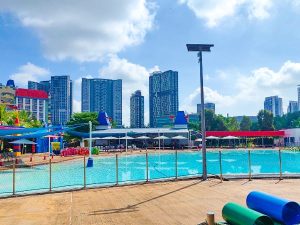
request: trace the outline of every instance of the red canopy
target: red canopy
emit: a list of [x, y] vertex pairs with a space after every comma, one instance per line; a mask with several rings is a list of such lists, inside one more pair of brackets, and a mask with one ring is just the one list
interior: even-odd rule
[[282, 130], [278, 131], [206, 131], [206, 136], [212, 136], [223, 137], [227, 136], [246, 137], [284, 137], [284, 131]]

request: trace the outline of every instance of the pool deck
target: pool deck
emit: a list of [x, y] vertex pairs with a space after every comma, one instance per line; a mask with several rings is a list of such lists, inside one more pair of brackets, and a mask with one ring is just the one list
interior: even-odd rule
[[300, 179], [272, 180], [239, 180], [225, 181], [221, 184], [219, 180], [211, 179], [204, 182], [197, 180], [191, 180], [156, 183], [117, 187], [84, 190], [50, 194], [20, 197], [4, 199], [0, 199], [0, 224], [11, 225], [26, 225], [62, 225], [66, 224], [70, 225], [119, 224], [129, 224], [127, 225], [141, 224], [145, 225], [150, 224], [173, 224], [195, 225], [203, 222], [207, 211], [215, 211], [217, 220], [221, 220], [221, 211], [224, 204], [229, 201], [233, 201], [245, 205], [245, 199], [248, 193], [253, 190], [258, 190], [267, 192], [296, 201], [300, 202]]

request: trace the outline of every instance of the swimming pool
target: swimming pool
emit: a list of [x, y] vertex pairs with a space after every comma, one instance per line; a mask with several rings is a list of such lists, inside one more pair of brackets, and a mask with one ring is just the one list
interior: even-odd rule
[[[108, 186], [118, 184], [137, 182], [145, 182], [147, 179], [152, 181], [157, 180], [198, 176], [202, 175], [202, 157], [201, 152], [178, 152], [176, 157], [176, 152], [162, 153], [149, 153], [146, 161], [146, 154], [131, 155], [119, 154], [117, 164], [115, 155], [107, 157], [94, 157], [94, 167], [84, 169], [84, 164], [83, 159], [52, 164], [51, 171], [51, 186], [52, 190], [62, 190], [67, 189], [82, 188], [85, 181], [87, 187]], [[49, 165], [42, 165], [29, 168], [17, 168], [15, 174], [15, 193], [27, 193], [49, 191], [50, 185], [50, 169]], [[251, 167], [251, 172], [253, 175], [264, 174], [280, 174], [279, 150], [252, 150], [250, 155]], [[249, 173], [249, 158], [248, 151], [242, 150], [223, 150], [221, 155], [222, 169], [223, 175], [245, 175]], [[300, 174], [300, 152], [282, 151], [281, 154], [283, 174]], [[12, 195], [13, 191], [13, 175], [12, 170], [0, 171], [0, 196]], [[208, 151], [207, 156], [207, 162], [208, 174], [219, 175], [220, 173], [219, 152], [213, 151]]]

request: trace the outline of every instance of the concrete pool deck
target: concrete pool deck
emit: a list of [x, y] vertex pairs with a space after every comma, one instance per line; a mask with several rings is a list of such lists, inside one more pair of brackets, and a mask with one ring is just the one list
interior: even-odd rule
[[229, 201], [233, 201], [245, 205], [245, 199], [248, 193], [253, 190], [263, 191], [300, 202], [300, 179], [274, 180], [255, 180], [251, 181], [245, 180], [224, 181], [223, 183], [215, 179], [211, 179], [204, 182], [197, 180], [191, 180], [156, 183], [118, 187], [83, 190], [59, 193], [20, 197], [4, 199], [0, 199], [0, 224], [11, 225], [22, 224], [31, 225], [62, 225], [66, 224], [79, 225], [87, 224], [91, 225], [98, 224], [126, 224], [130, 225], [139, 224], [173, 224], [195, 225], [203, 222], [207, 211], [215, 211], [217, 220], [222, 220], [221, 215], [222, 206]]

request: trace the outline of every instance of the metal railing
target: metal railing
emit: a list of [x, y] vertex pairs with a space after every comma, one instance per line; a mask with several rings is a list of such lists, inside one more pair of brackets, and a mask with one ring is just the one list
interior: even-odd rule
[[[160, 180], [176, 180], [180, 178], [201, 177], [202, 171], [201, 152], [188, 152], [175, 150], [167, 153], [147, 152], [144, 154], [128, 155], [116, 154], [112, 156], [99, 157], [95, 157], [96, 162], [93, 168], [86, 168], [87, 161], [85, 156], [68, 161], [60, 162], [56, 162], [49, 157], [49, 161], [45, 160], [44, 165], [34, 165], [27, 167], [21, 167], [14, 162], [7, 168], [0, 169], [0, 197], [7, 196], [14, 196], [20, 194], [60, 191], [74, 189], [84, 189], [92, 187], [108, 186], [155, 181]], [[220, 151], [209, 152], [208, 162], [209, 174], [219, 177], [220, 181], [227, 179], [238, 177], [251, 179], [262, 176], [276, 177], [282, 180], [291, 166], [291, 160], [295, 160], [295, 154], [300, 157], [300, 152], [288, 155], [279, 150], [277, 157], [273, 150], [272, 154], [266, 151], [264, 154], [270, 154], [268, 160], [262, 161], [263, 154], [256, 154], [256, 150], [232, 151], [229, 155], [227, 151]], [[300, 175], [300, 165], [296, 173], [292, 175]], [[270, 171], [264, 171], [264, 167], [270, 169]], [[294, 166], [298, 165], [295, 161]], [[261, 167], [260, 171], [256, 170]]]

